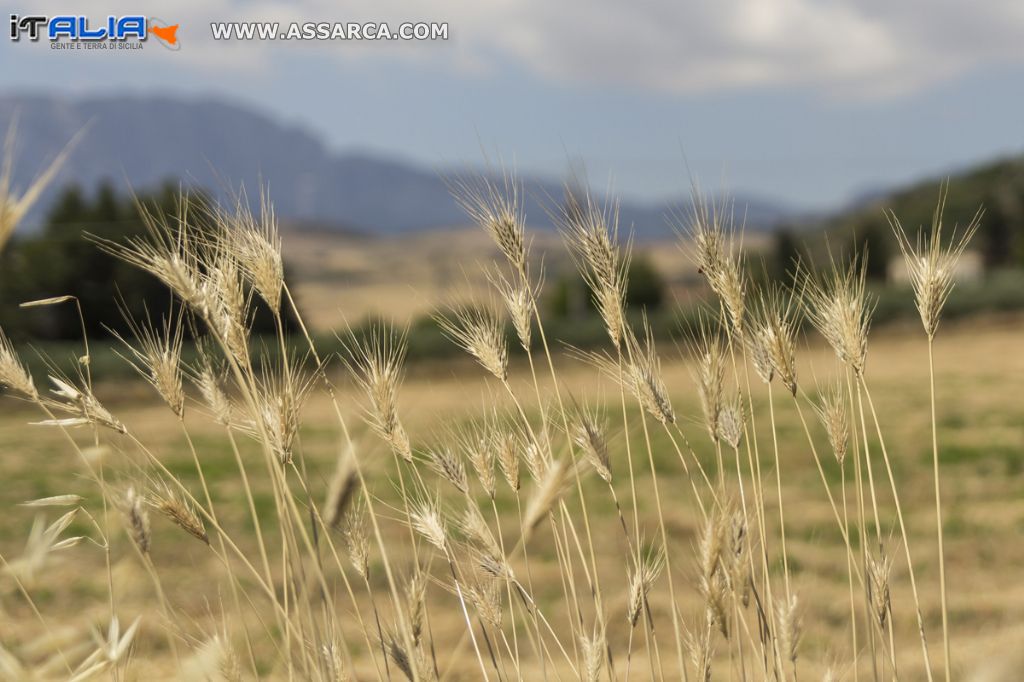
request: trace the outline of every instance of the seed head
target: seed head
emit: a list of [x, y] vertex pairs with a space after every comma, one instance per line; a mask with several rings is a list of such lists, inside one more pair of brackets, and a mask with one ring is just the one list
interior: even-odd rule
[[547, 466], [547, 469], [528, 505], [524, 517], [523, 526], [524, 534], [527, 539], [560, 499], [564, 491], [571, 472], [571, 465], [567, 460], [563, 459], [554, 462]]
[[742, 239], [738, 244], [735, 236], [734, 207], [730, 201], [724, 200], [718, 204], [706, 198], [695, 187], [693, 207], [684, 229], [693, 245], [693, 259], [700, 273], [704, 275], [709, 285], [725, 306], [733, 332], [738, 337], [742, 337], [746, 308], [745, 295], [747, 283], [746, 271], [742, 257]]
[[694, 359], [694, 379], [697, 387], [706, 427], [712, 439], [717, 439], [720, 432], [720, 421], [724, 400], [724, 384], [726, 364], [726, 350], [721, 337], [702, 316], [691, 333], [690, 338], [691, 353]]
[[519, 466], [519, 455], [521, 444], [518, 438], [512, 432], [502, 432], [497, 435], [497, 459], [499, 467], [506, 482], [513, 491], [518, 492], [521, 486], [521, 482]]
[[618, 204], [614, 201], [603, 207], [597, 205], [588, 192], [582, 200], [567, 189], [568, 204], [556, 218], [560, 228], [576, 260], [578, 268], [589, 288], [613, 345], [617, 350], [626, 337], [625, 306], [630, 247], [628, 242], [623, 252], [618, 242]]
[[342, 524], [343, 536], [349, 556], [350, 561], [358, 574], [364, 579], [368, 579], [369, 562], [369, 544], [366, 529], [366, 502], [361, 496], [350, 507], [345, 516]]
[[835, 351], [840, 360], [851, 368], [858, 376], [863, 374], [866, 362], [867, 342], [871, 316], [874, 308], [874, 299], [866, 292], [866, 257], [854, 257], [844, 269], [833, 262], [831, 271], [816, 279], [805, 273], [802, 278], [803, 303], [809, 319]]
[[205, 405], [215, 420], [222, 425], [227, 426], [231, 424], [232, 416], [232, 407], [230, 399], [223, 389], [224, 381], [224, 370], [215, 367], [213, 360], [207, 351], [200, 346], [199, 351], [201, 357], [198, 367], [189, 370], [189, 377], [199, 392]]
[[157, 392], [174, 414], [179, 417], [183, 416], [185, 398], [184, 394], [181, 368], [182, 332], [182, 318], [180, 314], [175, 322], [165, 318], [159, 331], [155, 329], [148, 318], [142, 323], [132, 320], [126, 311], [122, 311], [135, 339], [135, 346], [115, 332], [115, 337], [127, 348], [128, 356], [121, 355]]
[[798, 650], [801, 634], [801, 621], [798, 610], [798, 601], [796, 595], [778, 603], [778, 632], [781, 655], [795, 665], [798, 655]]
[[22, 219], [36, 202], [61, 168], [82, 134], [82, 131], [75, 135], [65, 147], [18, 197], [11, 186], [13, 178], [14, 146], [17, 125], [13, 120], [5, 138], [3, 159], [0, 165], [0, 252]]
[[915, 245], [911, 243], [901, 223], [891, 211], [889, 215], [890, 224], [897, 238], [906, 263], [909, 276], [915, 295], [915, 300], [926, 334], [933, 339], [939, 325], [942, 310], [954, 284], [957, 263], [980, 224], [982, 210], [978, 211], [963, 232], [958, 235], [955, 230], [948, 244], [944, 246], [942, 237], [943, 215], [948, 189], [948, 183], [940, 192], [939, 200], [933, 216], [931, 228], [927, 236], [922, 229], [918, 231]]
[[500, 295], [508, 312], [521, 347], [529, 352], [531, 343], [532, 320], [535, 309], [535, 302], [540, 286], [532, 287], [526, 282], [521, 279], [510, 280], [499, 269], [488, 274], [491, 283]]
[[738, 448], [744, 432], [745, 418], [744, 410], [741, 396], [737, 394], [725, 400], [718, 418], [718, 436], [733, 448]]
[[507, 379], [508, 355], [504, 327], [499, 318], [487, 310], [464, 307], [460, 307], [451, 312], [451, 316], [438, 315], [436, 319], [443, 332], [454, 342], [475, 358], [483, 368], [503, 382]]
[[873, 615], [882, 630], [884, 629], [891, 611], [890, 590], [889, 583], [892, 564], [892, 559], [887, 557], [883, 554], [877, 557], [869, 554], [867, 562], [868, 593]]
[[841, 467], [848, 451], [849, 441], [849, 424], [846, 401], [841, 385], [837, 382], [832, 384], [822, 392], [815, 409], [821, 422], [825, 428], [834, 456]]
[[183, 531], [208, 545], [209, 541], [208, 535], [202, 520], [189, 503], [183, 500], [166, 485], [161, 485], [149, 493], [148, 504], [170, 520]]
[[611, 484], [612, 476], [609, 452], [600, 414], [595, 410], [584, 407], [580, 409], [573, 435], [574, 442], [584, 454], [588, 461], [602, 479], [607, 483]]
[[446, 529], [439, 510], [439, 504], [437, 500], [428, 497], [414, 503], [411, 512], [411, 522], [414, 530], [421, 534], [427, 541], [441, 551], [447, 551], [448, 542]]
[[26, 367], [22, 364], [15, 351], [13, 345], [0, 328], [0, 387], [5, 387], [20, 394], [24, 398], [31, 400], [37, 400], [39, 395], [33, 380]]
[[580, 634], [580, 643], [583, 656], [583, 672], [582, 679], [586, 682], [598, 682], [601, 676], [607, 646], [603, 634], [596, 628], [590, 636], [584, 634]]
[[367, 412], [367, 421], [377, 434], [390, 445], [394, 453], [411, 464], [413, 459], [409, 441], [398, 414], [398, 391], [404, 375], [404, 362], [407, 348], [405, 332], [398, 333], [392, 326], [381, 324], [370, 328], [366, 335], [360, 338], [353, 336], [345, 343], [347, 355], [343, 358], [353, 377], [369, 398], [370, 406]]
[[422, 635], [425, 620], [426, 608], [426, 580], [424, 575], [418, 568], [413, 574], [406, 586], [406, 596], [411, 629], [414, 642], [418, 645]]
[[143, 498], [137, 493], [133, 487], [129, 487], [122, 497], [121, 504], [122, 511], [125, 516], [130, 536], [142, 554], [148, 554], [150, 549], [151, 537], [149, 518]]
[[525, 274], [527, 266], [528, 246], [526, 239], [521, 183], [511, 174], [506, 174], [500, 187], [497, 182], [484, 178], [473, 181], [459, 180], [454, 183], [454, 192], [456, 200], [470, 218], [490, 236], [507, 260], [518, 273]]
[[280, 311], [284, 278], [280, 236], [273, 207], [265, 190], [261, 195], [259, 216], [254, 215], [244, 195], [240, 196], [233, 215], [220, 210], [214, 216], [225, 249], [239, 265], [245, 278], [253, 289], [276, 314]]
[[648, 609], [647, 597], [653, 584], [657, 579], [664, 565], [664, 553], [660, 551], [652, 551], [642, 558], [638, 566], [630, 576], [628, 592], [627, 613], [627, 619], [631, 627], [635, 627], [639, 620], [641, 613]]
[[645, 315], [643, 321], [644, 340], [642, 344], [630, 335], [628, 343], [633, 344], [632, 361], [628, 367], [632, 386], [630, 388], [644, 409], [656, 419], [664, 424], [671, 424], [675, 422], [676, 416], [670, 400], [667, 388], [662, 378], [660, 359], [657, 354], [654, 342], [653, 333]]
[[[777, 285], [769, 285], [759, 296], [754, 307], [748, 343], [752, 350], [752, 356], [760, 377], [767, 383], [776, 375], [794, 396], [797, 389], [797, 379], [795, 353], [797, 332], [799, 325], [797, 314], [798, 310], [793, 297], [787, 297]], [[770, 365], [770, 370], [766, 371], [760, 366], [766, 359]]]
[[68, 413], [70, 417], [43, 420], [35, 425], [67, 427], [85, 425], [95, 425], [109, 428], [122, 434], [127, 433], [126, 427], [113, 416], [99, 401], [81, 378], [82, 388], [76, 387], [69, 378], [51, 375], [48, 377], [55, 388], [50, 390], [58, 399], [46, 399], [45, 404], [51, 409]]
[[353, 453], [350, 449], [343, 452], [338, 458], [334, 474], [331, 480], [324, 506], [323, 521], [328, 528], [334, 529], [340, 525], [347, 509], [355, 493], [358, 489], [358, 477]]
[[[301, 411], [312, 389], [313, 377], [306, 372], [299, 361], [287, 360], [278, 367], [263, 373], [263, 377], [259, 380], [258, 413], [255, 418], [261, 420], [269, 446], [280, 463], [287, 464], [292, 461], [293, 451], [298, 435], [301, 422]], [[248, 428], [251, 434], [259, 438], [263, 435], [255, 425]]]

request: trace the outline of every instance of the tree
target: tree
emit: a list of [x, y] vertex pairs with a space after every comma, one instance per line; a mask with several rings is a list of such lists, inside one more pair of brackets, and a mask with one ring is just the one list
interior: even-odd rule
[[[119, 304], [133, 320], [141, 320], [148, 316], [156, 322], [176, 305], [169, 290], [153, 276], [106, 253], [88, 239], [87, 235], [117, 243], [146, 234], [136, 201], [118, 196], [110, 183], [102, 183], [90, 200], [78, 186], [71, 186], [63, 192], [48, 215], [42, 233], [12, 242], [0, 259], [0, 322], [7, 333], [42, 339], [77, 339], [81, 334], [81, 325], [76, 308], [70, 304], [21, 310], [17, 306], [21, 302], [65, 295], [76, 296], [81, 307], [86, 330], [90, 337], [106, 336], [110, 329], [128, 333]], [[168, 182], [157, 191], [139, 196], [137, 200], [155, 214], [174, 216], [177, 212], [178, 188]], [[271, 332], [274, 328], [273, 317], [258, 301], [252, 329], [257, 332]], [[190, 215], [202, 216], [206, 202], [201, 193], [192, 193]], [[285, 321], [288, 329], [297, 330], [293, 316], [288, 312]]]
[[[627, 273], [626, 304], [630, 308], [655, 310], [661, 307], [665, 299], [665, 280], [650, 259], [638, 255], [631, 260]], [[578, 317], [595, 312], [596, 305], [589, 285], [579, 273], [573, 271], [556, 282], [549, 299], [549, 308], [554, 315], [561, 317]]]
[[892, 253], [891, 243], [892, 237], [887, 226], [873, 220], [864, 223], [860, 228], [858, 236], [856, 229], [850, 253], [851, 258], [855, 253], [859, 257], [866, 257], [866, 275], [868, 279], [885, 282], [888, 277], [888, 266]]
[[773, 264], [772, 273], [775, 279], [779, 281], [789, 282], [796, 267], [803, 255], [792, 229], [783, 227], [776, 231], [774, 235]]

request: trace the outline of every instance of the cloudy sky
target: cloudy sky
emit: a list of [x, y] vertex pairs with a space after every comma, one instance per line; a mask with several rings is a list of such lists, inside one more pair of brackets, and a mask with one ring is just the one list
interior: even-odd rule
[[[432, 2], [285, 0], [165, 0], [144, 3], [147, 14], [179, 25], [180, 52], [149, 45], [140, 53], [59, 53], [42, 44], [0, 42], [0, 93], [24, 90], [116, 96], [124, 92], [219, 97], [241, 101], [321, 135], [334, 149], [373, 151], [437, 168], [499, 156], [522, 171], [562, 176], [573, 159], [583, 161], [591, 179], [635, 197], [657, 199], [682, 193], [691, 171], [704, 182], [812, 208], [831, 207], [864, 192], [1024, 149], [1024, 4], [1017, 0], [637, 0], [436, 0]], [[450, 40], [432, 43], [216, 42], [211, 39], [210, 21], [448, 21]], [[139, 13], [139, 0], [104, 0], [97, 16]], [[32, 13], [67, 12], [67, 3], [32, 2]], [[3, 1], [4, 14], [27, 14], [29, 5]]]

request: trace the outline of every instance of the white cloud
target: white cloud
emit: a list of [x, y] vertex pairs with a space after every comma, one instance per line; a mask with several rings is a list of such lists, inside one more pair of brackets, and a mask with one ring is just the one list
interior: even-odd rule
[[[884, 96], [925, 87], [971, 70], [999, 63], [1024, 61], [1019, 39], [1024, 33], [1024, 4], [1016, 0], [860, 0], [642, 0], [628, 3], [617, 0], [434, 0], [430, 4], [391, 0], [349, 0], [343, 4], [322, 0], [240, 2], [232, 0], [183, 0], [163, 11], [169, 21], [180, 21], [189, 41], [179, 56], [194, 67], [254, 71], [269, 68], [276, 50], [300, 50], [324, 55], [325, 66], [355, 59], [427, 60], [443, 67], [475, 72], [511, 62], [554, 82], [600, 86], [623, 86], [673, 93], [755, 87], [810, 86], [838, 96]], [[209, 36], [209, 21], [448, 21], [451, 43], [431, 48], [416, 44], [326, 44], [216, 43]], [[102, 7], [111, 13], [138, 11], [138, 0], [108, 0]]]

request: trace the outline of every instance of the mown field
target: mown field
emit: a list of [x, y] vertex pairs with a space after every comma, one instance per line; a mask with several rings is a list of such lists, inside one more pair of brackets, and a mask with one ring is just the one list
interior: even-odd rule
[[[1020, 579], [1024, 558], [1024, 400], [1024, 318], [1013, 316], [963, 320], [944, 326], [936, 341], [938, 418], [955, 680], [1016, 680], [1024, 666], [1024, 583]], [[29, 424], [44, 418], [29, 405], [0, 397], [0, 552], [7, 563], [18, 560], [36, 517], [51, 521], [63, 510], [25, 508], [18, 503], [52, 495], [77, 494], [112, 538], [113, 607], [125, 624], [142, 615], [132, 679], [160, 679], [173, 669], [176, 655], [189, 662], [202, 637], [229, 630], [237, 643], [241, 631], [262, 629], [260, 610], [244, 603], [259, 591], [247, 591], [239, 606], [213, 552], [154, 515], [150, 571], [134, 550], [117, 512], [105, 513], [94, 483], [59, 430]], [[827, 666], [851, 680], [848, 587], [843, 545], [791, 399], [777, 390], [775, 406], [790, 574], [800, 597], [804, 635], [799, 663], [800, 679], [819, 679]], [[917, 326], [910, 323], [877, 331], [871, 339], [867, 373], [899, 484], [929, 637], [938, 652], [939, 618], [934, 521], [925, 344]], [[0, 572], [0, 643], [24, 657], [40, 660], [58, 650], [78, 647], [94, 628], [106, 628], [110, 610], [103, 549], [86, 540], [52, 555], [29, 583], [19, 584]], [[443, 438], [441, 424], [463, 422], [485, 405], [511, 409], [506, 396], [470, 361], [437, 361], [414, 364], [401, 390], [400, 409], [414, 447]], [[97, 375], [97, 395], [187, 487], [199, 486], [183, 429], [143, 382], [107, 382]], [[696, 588], [696, 546], [700, 521], [678, 459], [662, 431], [650, 433], [671, 540], [669, 548], [683, 617], [700, 613], [701, 601]], [[333, 363], [339, 399], [382, 516], [392, 565], [405, 576], [413, 568], [390, 451], [362, 424], [364, 400]], [[583, 480], [601, 587], [609, 616], [608, 641], [622, 652], [631, 633], [626, 621], [625, 547], [615, 508], [602, 481], [592, 474]], [[228, 438], [191, 402], [184, 415], [220, 520], [246, 552], [254, 553], [239, 476]], [[891, 595], [900, 679], [924, 679], [898, 533], [887, 486], [880, 486], [878, 504], [895, 561]], [[304, 407], [299, 453], [315, 498], [323, 499], [343, 443], [329, 401], [320, 392]], [[715, 455], [703, 428], [690, 365], [670, 346], [662, 348], [664, 378], [684, 432], [703, 461], [711, 467]], [[128, 438], [104, 433], [104, 446], [93, 448], [89, 429], [70, 432], [115, 489], [144, 485], [153, 470]], [[551, 534], [542, 529], [530, 544], [530, 580], [556, 631], [567, 629], [568, 613]], [[587, 365], [556, 350], [561, 391], [618, 409], [618, 390]], [[361, 655], [356, 612], [368, 619], [374, 605], [388, 621], [386, 598], [371, 604], [365, 590], [356, 589], [355, 604], [341, 596], [335, 605], [350, 640], [357, 679], [375, 677], [374, 667]], [[441, 584], [428, 585], [431, 637], [442, 643], [458, 642], [465, 627], [453, 597]], [[800, 389], [810, 395], [838, 372], [833, 353], [813, 336], [798, 352]], [[273, 503], [258, 444], [238, 435], [242, 455], [249, 463], [257, 513], [273, 514]], [[458, 679], [475, 679], [479, 672], [468, 648], [437, 650], [438, 662]], [[523, 358], [513, 356], [510, 379], [531, 418], [537, 418], [532, 386]], [[640, 452], [644, 434], [611, 433], [612, 468], [622, 472], [626, 438]], [[501, 485], [496, 502], [510, 537], [516, 530], [515, 501]], [[648, 539], [656, 536], [655, 508], [648, 493], [637, 500], [639, 518]], [[665, 579], [654, 584], [650, 604], [662, 628], [667, 623]], [[768, 394], [759, 383], [754, 386], [754, 420], [766, 419]], [[64, 535], [94, 537], [98, 534], [81, 513]], [[835, 496], [841, 495], [839, 468], [826, 456], [824, 473]], [[629, 480], [621, 475], [614, 482], [623, 508], [632, 509]], [[738, 676], [738, 661], [720, 660], [714, 680]], [[372, 563], [369, 578], [380, 595], [387, 592], [379, 563]], [[630, 677], [648, 680], [653, 670], [637, 655]], [[671, 632], [660, 632], [662, 657], [672, 662]], [[773, 446], [762, 421], [757, 447], [767, 454]], [[161, 609], [157, 585], [167, 587], [174, 611]], [[635, 472], [647, 492], [649, 471], [642, 459]], [[821, 453], [828, 450], [823, 430], [811, 424]], [[779, 503], [773, 493], [764, 500], [771, 519]], [[780, 561], [777, 542], [768, 548], [772, 562]], [[774, 481], [774, 466], [764, 465], [764, 479]], [[523, 669], [525, 679], [538, 679], [540, 670]], [[568, 499], [570, 512], [581, 515], [576, 498]], [[447, 504], [454, 497], [437, 481]], [[877, 456], [877, 444], [870, 429], [868, 440]], [[541, 388], [551, 388], [541, 371]]]

